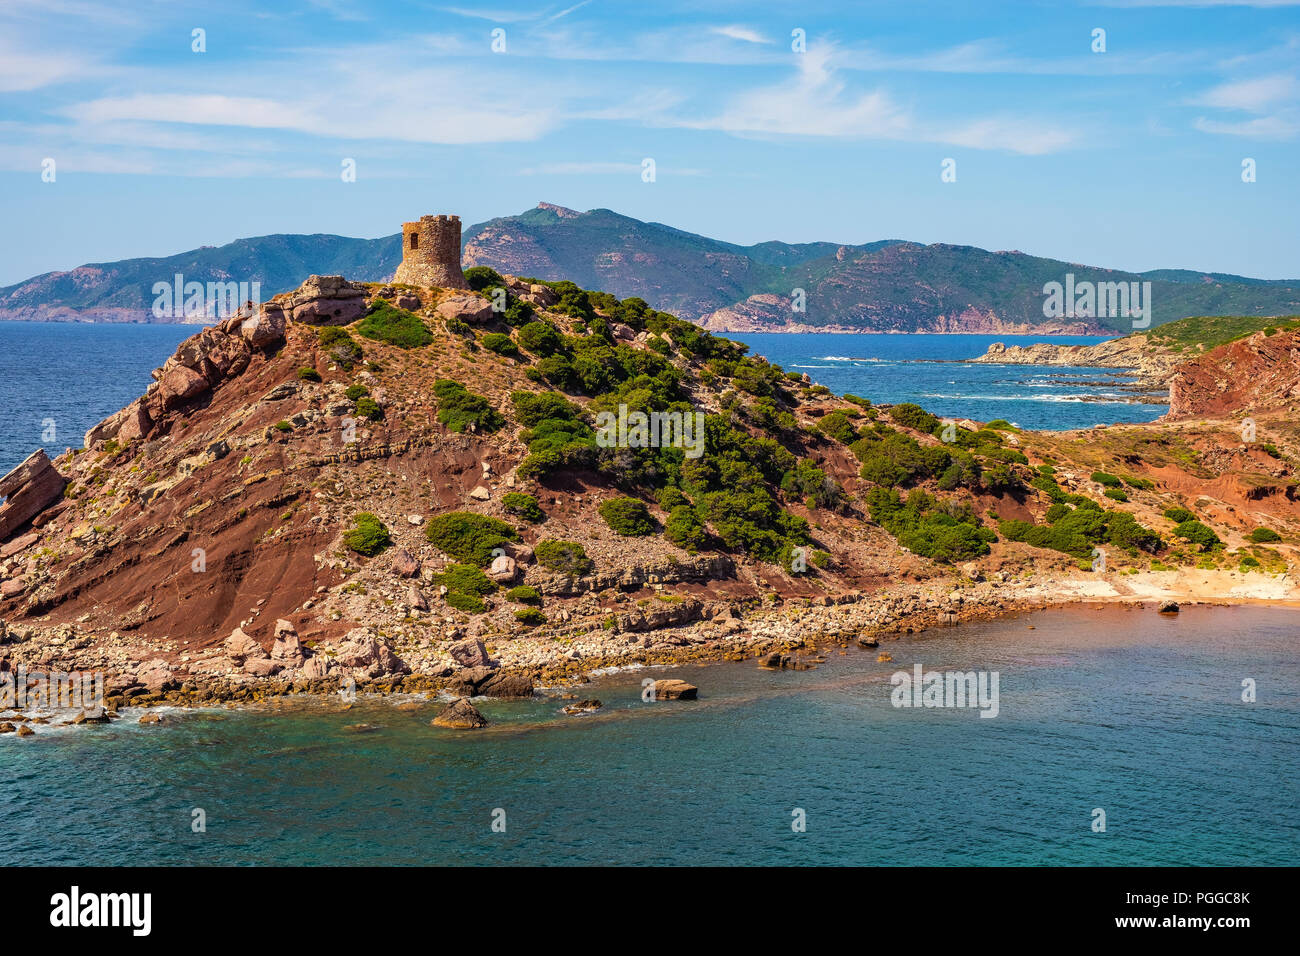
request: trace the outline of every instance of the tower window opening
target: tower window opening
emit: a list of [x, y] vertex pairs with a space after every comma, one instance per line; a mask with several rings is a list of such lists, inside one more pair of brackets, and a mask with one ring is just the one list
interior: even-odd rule
[[410, 250], [418, 249], [419, 243], [419, 238], [418, 233], [411, 232], [410, 237]]

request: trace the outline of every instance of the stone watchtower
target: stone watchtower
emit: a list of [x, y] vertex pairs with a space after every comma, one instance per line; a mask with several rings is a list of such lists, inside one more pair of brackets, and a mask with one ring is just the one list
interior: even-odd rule
[[431, 286], [460, 289], [467, 289], [461, 266], [461, 225], [458, 215], [424, 215], [419, 221], [402, 223], [403, 258], [394, 276], [394, 282], [426, 287]]

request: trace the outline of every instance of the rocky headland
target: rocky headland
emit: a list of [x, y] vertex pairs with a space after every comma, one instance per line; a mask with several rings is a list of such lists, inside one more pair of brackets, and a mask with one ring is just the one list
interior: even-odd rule
[[[1179, 372], [1146, 355], [1147, 368], [1177, 382], [1178, 409], [1200, 419], [1042, 434], [962, 423], [961, 450], [947, 448], [918, 408], [851, 402], [660, 313], [568, 285], [494, 276], [477, 291], [364, 283], [314, 275], [298, 289], [205, 329], [183, 342], [142, 397], [88, 431], [83, 448], [33, 456], [0, 481], [0, 661], [4, 669], [104, 672], [109, 706], [250, 701], [281, 694], [359, 689], [519, 697], [604, 667], [788, 654], [794, 662], [824, 646], [885, 640], [926, 627], [1076, 600], [1293, 601], [1296, 531], [1295, 337], [1213, 351]], [[612, 399], [650, 403], [665, 389], [709, 416], [713, 438], [700, 462], [600, 447], [581, 432]], [[1111, 518], [1120, 511], [1150, 533], [1089, 568], [1074, 546], [1023, 534], [1086, 504]], [[1219, 544], [1199, 550], [1180, 537], [1170, 509], [1190, 507]], [[926, 493], [902, 522], [882, 493], [895, 486]], [[1251, 365], [1280, 371], [1251, 376], [1253, 392], [1220, 388], [1221, 375], [1241, 379]], [[1256, 435], [1240, 437], [1241, 402], [1250, 399]], [[1137, 354], [1091, 347], [1120, 364]], [[460, 707], [447, 720], [475, 722]]]

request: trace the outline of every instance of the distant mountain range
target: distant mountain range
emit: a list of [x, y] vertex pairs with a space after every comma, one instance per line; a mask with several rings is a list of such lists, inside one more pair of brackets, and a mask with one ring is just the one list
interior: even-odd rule
[[[602, 289], [621, 297], [635, 296], [717, 331], [1040, 332], [1132, 332], [1132, 318], [1044, 317], [1045, 283], [1149, 283], [1152, 326], [1192, 315], [1283, 315], [1300, 313], [1300, 280], [1260, 280], [1231, 275], [1171, 269], [1131, 273], [1079, 265], [1017, 252], [991, 252], [974, 247], [886, 240], [859, 245], [770, 242], [741, 246], [598, 209], [582, 213], [545, 203], [523, 213], [467, 227], [463, 236], [465, 265], [487, 265], [506, 273], [543, 279], [571, 279], [583, 287]], [[0, 290], [0, 319], [152, 322], [153, 285], [181, 274], [187, 282], [260, 282], [262, 300], [297, 287], [309, 274], [340, 274], [364, 282], [390, 279], [401, 257], [400, 235], [371, 240], [319, 235], [268, 235], [164, 257], [85, 265], [71, 271], [49, 273]]]

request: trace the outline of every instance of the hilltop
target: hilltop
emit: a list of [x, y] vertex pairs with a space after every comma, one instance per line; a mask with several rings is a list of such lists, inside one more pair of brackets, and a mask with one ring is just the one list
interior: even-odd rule
[[[1123, 333], [1132, 328], [1125, 318], [1045, 318], [1043, 286], [1073, 274], [1080, 283], [1151, 282], [1154, 326], [1190, 315], [1264, 315], [1300, 312], [1300, 280], [1269, 281], [1179, 269], [1137, 273], [1091, 267], [1012, 251], [993, 252], [969, 246], [918, 243], [892, 239], [853, 244], [828, 242], [733, 244], [601, 209], [579, 212], [544, 202], [520, 215], [496, 218], [464, 229], [464, 262], [550, 281], [568, 280], [624, 298], [635, 297], [717, 332], [768, 331], [1047, 333]], [[279, 235], [249, 239], [166, 257], [86, 265], [67, 272], [52, 272], [0, 290], [0, 319], [152, 321], [153, 285], [182, 275], [186, 282], [260, 282], [262, 300], [295, 288], [311, 274], [343, 274], [359, 281], [381, 281], [392, 275], [401, 257], [400, 235], [368, 240], [322, 235]], [[802, 311], [794, 308], [795, 289], [803, 290]]]
[[[108, 671], [113, 701], [245, 699], [296, 689], [333, 690], [346, 678], [378, 688], [517, 694], [609, 664], [778, 653], [775, 662], [801, 666], [799, 651], [1075, 598], [1294, 597], [1298, 432], [1294, 416], [1259, 414], [1257, 435], [1244, 442], [1235, 417], [1055, 433], [1022, 432], [1003, 422], [943, 422], [914, 405], [876, 406], [867, 397], [841, 396], [637, 299], [501, 275], [481, 267], [466, 271], [470, 292], [323, 277], [185, 340], [142, 398], [88, 432], [84, 445], [48, 461], [38, 454], [0, 483], [10, 500], [0, 509], [0, 642], [11, 663]], [[703, 414], [702, 453], [601, 440], [601, 412]]]

